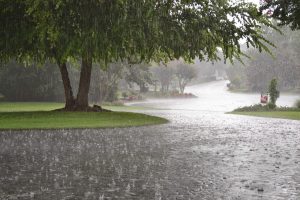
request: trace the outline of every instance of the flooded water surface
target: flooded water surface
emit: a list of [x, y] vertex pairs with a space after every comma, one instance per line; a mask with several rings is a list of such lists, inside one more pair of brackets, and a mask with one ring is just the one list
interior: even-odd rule
[[[76, 199], [213, 199], [287, 199], [296, 200], [300, 198], [300, 122], [292, 120], [260, 118], [254, 117], [230, 115], [224, 113], [237, 107], [256, 103], [259, 99], [259, 94], [238, 94], [226, 92], [225, 81], [189, 87], [187, 92], [193, 92], [199, 98], [186, 100], [148, 100], [143, 105], [159, 108], [142, 112], [168, 118], [171, 122], [165, 125], [131, 128], [79, 130], [0, 131], [0, 199], [63, 199], [67, 200]], [[292, 105], [299, 96], [283, 94], [279, 100], [280, 105]]]

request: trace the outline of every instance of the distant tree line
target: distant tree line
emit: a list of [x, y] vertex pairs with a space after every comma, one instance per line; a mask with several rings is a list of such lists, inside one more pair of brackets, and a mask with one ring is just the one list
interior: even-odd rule
[[[155, 88], [157, 85], [157, 92], [169, 92], [171, 87], [183, 93], [186, 86], [189, 82], [197, 76], [195, 67], [182, 61], [173, 61], [173, 62], [156, 66], [144, 63], [136, 64], [131, 64], [124, 62], [118, 62], [109, 64], [103, 68], [98, 64], [94, 64], [91, 79], [91, 86], [89, 96], [90, 102], [102, 102], [106, 101], [111, 102], [117, 100], [119, 90], [139, 90], [140, 93], [148, 92], [149, 87]], [[59, 77], [59, 69], [53, 64], [47, 63], [42, 66], [33, 64], [27, 65], [13, 61], [0, 66], [0, 93], [5, 101], [64, 101], [64, 93], [62, 80]], [[75, 63], [68, 63], [67, 66], [69, 72], [71, 85], [74, 86], [78, 84], [80, 76], [79, 64]]]
[[268, 28], [265, 29], [265, 37], [274, 43], [276, 47], [271, 49], [272, 53], [272, 56], [266, 53], [259, 53], [250, 49], [245, 52], [250, 58], [245, 61], [243, 66], [240, 62], [233, 65], [227, 65], [227, 73], [232, 85], [236, 89], [243, 89], [251, 91], [267, 91], [268, 85], [273, 78], [277, 79], [280, 90], [300, 90], [300, 59], [299, 55], [300, 51], [300, 31], [293, 31], [288, 27], [282, 27], [281, 30], [283, 34]]
[[152, 72], [154, 80], [159, 83], [160, 87], [160, 91], [164, 93], [168, 92], [171, 90], [178, 90], [179, 93], [183, 94], [186, 86], [194, 79], [197, 77], [197, 72], [195, 66], [192, 64], [185, 63], [183, 60], [175, 60], [168, 63], [159, 65], [155, 67], [153, 67]]
[[6, 101], [64, 101], [63, 90], [61, 80], [59, 77], [59, 69], [53, 66], [53, 64], [47, 63], [42, 67], [37, 65], [24, 66], [24, 64], [17, 63], [16, 61], [11, 61], [4, 65], [0, 66], [0, 93]]

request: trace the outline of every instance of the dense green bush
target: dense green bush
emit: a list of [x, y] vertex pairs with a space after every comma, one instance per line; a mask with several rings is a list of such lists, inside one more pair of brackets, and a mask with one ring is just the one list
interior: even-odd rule
[[280, 93], [277, 89], [277, 79], [275, 78], [273, 78], [270, 83], [269, 86], [268, 90], [270, 98], [270, 103], [268, 104], [269, 108], [274, 109], [276, 106], [276, 102], [279, 97]]
[[247, 106], [238, 108], [233, 111], [236, 112], [241, 112], [256, 111], [265, 111], [270, 109], [266, 106], [264, 106], [260, 104], [254, 104], [256, 105]]
[[295, 107], [300, 109], [300, 99], [295, 102]]
[[269, 102], [266, 106], [270, 109], [275, 109], [276, 108], [276, 104], [275, 104], [271, 102]]

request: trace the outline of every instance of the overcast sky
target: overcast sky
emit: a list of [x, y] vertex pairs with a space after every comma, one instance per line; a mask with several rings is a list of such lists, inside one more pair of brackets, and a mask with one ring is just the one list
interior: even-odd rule
[[245, 0], [251, 2], [258, 4], [259, 4], [259, 0]]

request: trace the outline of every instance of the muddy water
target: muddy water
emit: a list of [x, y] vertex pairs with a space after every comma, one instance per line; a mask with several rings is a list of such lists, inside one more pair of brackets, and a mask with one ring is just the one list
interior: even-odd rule
[[[161, 109], [146, 111], [147, 113], [162, 116], [168, 118], [171, 122], [165, 125], [135, 128], [90, 130], [30, 131], [12, 131], [0, 132], [0, 199], [180, 199], [300, 199], [300, 121], [261, 118], [223, 114], [225, 112], [242, 105], [255, 103], [259, 97], [255, 94], [242, 95], [229, 93], [224, 90], [224, 82], [216, 82], [187, 88], [197, 94], [200, 98], [188, 100], [152, 100], [144, 103]], [[282, 95], [280, 105], [291, 105], [298, 96], [292, 95]]]

